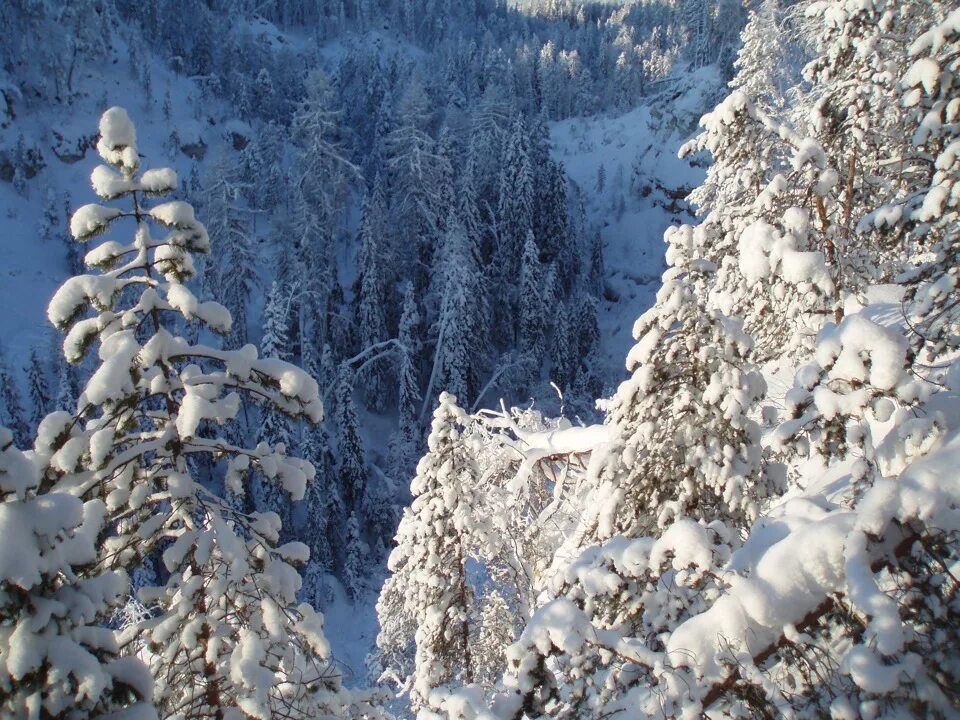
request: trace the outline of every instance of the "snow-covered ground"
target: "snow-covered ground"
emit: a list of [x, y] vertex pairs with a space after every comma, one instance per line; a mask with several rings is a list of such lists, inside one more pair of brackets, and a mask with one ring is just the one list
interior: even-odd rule
[[[636, 319], [652, 305], [665, 267], [663, 233], [667, 227], [692, 219], [682, 198], [702, 181], [706, 170], [676, 156], [682, 144], [696, 132], [698, 120], [723, 86], [713, 67], [680, 77], [670, 88], [623, 115], [570, 119], [550, 124], [554, 158], [562, 162], [584, 205], [588, 224], [598, 229], [603, 241], [607, 288], [600, 315], [601, 344], [609, 390], [625, 377], [625, 358], [633, 343], [632, 328]], [[605, 175], [602, 189], [597, 182], [601, 166]]]
[[[139, 146], [145, 168], [171, 166], [178, 172], [181, 188], [189, 176], [192, 160], [178, 150], [170, 153], [168, 140], [171, 128], [177, 128], [184, 143], [190, 133], [208, 145], [203, 165], [216, 155], [217, 147], [226, 141], [222, 127], [210, 123], [220, 116], [221, 108], [201, 104], [199, 89], [193, 81], [173, 73], [161, 63], [149, 59], [154, 99], [147, 101], [140, 81], [131, 74], [121, 39], [113, 60], [104, 64], [103, 73], [80, 78], [77, 100], [69, 115], [21, 111], [17, 121], [0, 134], [23, 133], [28, 144], [34, 144], [42, 150], [45, 167], [27, 183], [24, 195], [19, 194], [11, 183], [0, 183], [0, 222], [4, 227], [0, 240], [0, 335], [9, 364], [22, 370], [29, 358], [29, 349], [48, 347], [58, 339], [46, 318], [47, 303], [68, 272], [64, 243], [60, 238], [66, 233], [66, 215], [80, 206], [95, 200], [89, 176], [100, 160], [89, 144], [83, 157], [66, 163], [54, 151], [58, 134], [66, 140], [58, 146], [71, 146], [96, 137], [99, 115], [113, 104], [125, 107], [136, 124]], [[43, 211], [51, 203], [59, 223], [54, 236], [43, 238]], [[170, 94], [171, 119], [164, 118], [162, 103], [166, 91]], [[3, 136], [1, 145], [13, 145]]]

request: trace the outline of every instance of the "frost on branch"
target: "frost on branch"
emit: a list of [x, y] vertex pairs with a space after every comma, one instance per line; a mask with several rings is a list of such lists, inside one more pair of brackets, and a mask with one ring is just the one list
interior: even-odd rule
[[151, 704], [153, 685], [145, 666], [133, 657], [119, 657], [119, 646], [114, 632], [100, 624], [106, 613], [123, 601], [129, 584], [123, 571], [87, 572], [97, 559], [95, 543], [103, 527], [104, 507], [98, 499], [85, 502], [65, 493], [39, 492], [40, 474], [36, 465], [13, 446], [10, 431], [0, 426], [0, 537], [6, 538], [0, 545], [0, 713], [7, 717], [44, 717], [53, 718], [104, 717], [115, 712], [126, 712], [130, 718], [156, 718]]

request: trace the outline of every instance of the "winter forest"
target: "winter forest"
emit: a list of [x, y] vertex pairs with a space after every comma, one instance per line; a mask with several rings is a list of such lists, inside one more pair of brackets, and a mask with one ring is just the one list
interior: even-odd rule
[[0, 718], [48, 719], [616, 720], [620, 718], [960, 718], [960, 8], [945, 0], [5, 0], [0, 6]]

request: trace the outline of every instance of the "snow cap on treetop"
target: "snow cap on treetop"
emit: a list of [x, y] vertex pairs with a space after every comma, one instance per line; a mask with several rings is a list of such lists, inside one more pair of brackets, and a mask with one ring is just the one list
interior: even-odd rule
[[107, 110], [102, 116], [99, 123], [100, 138], [97, 144], [98, 153], [108, 163], [119, 166], [129, 172], [135, 171], [139, 164], [139, 159], [136, 146], [136, 134], [134, 126], [125, 109], [116, 106]]

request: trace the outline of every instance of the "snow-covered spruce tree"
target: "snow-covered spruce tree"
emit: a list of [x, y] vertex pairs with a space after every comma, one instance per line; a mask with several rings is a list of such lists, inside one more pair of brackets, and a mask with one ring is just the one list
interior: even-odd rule
[[338, 457], [337, 468], [341, 496], [348, 514], [360, 511], [366, 494], [368, 475], [363, 444], [359, 431], [359, 422], [353, 397], [354, 387], [354, 374], [348, 365], [343, 364], [338, 368], [334, 393], [334, 414]]
[[426, 416], [427, 403], [433, 396], [434, 388], [443, 388], [459, 397], [466, 399], [473, 388], [471, 381], [475, 374], [472, 369], [479, 362], [477, 342], [482, 333], [477, 326], [482, 306], [482, 281], [477, 259], [472, 250], [464, 227], [456, 215], [451, 214], [443, 240], [438, 250], [432, 283], [437, 310], [431, 333], [436, 339], [433, 363], [420, 416]]
[[407, 478], [412, 473], [422, 440], [421, 426], [418, 419], [420, 395], [419, 376], [417, 362], [420, 352], [420, 317], [412, 285], [407, 284], [404, 293], [404, 302], [398, 330], [399, 347], [397, 353], [398, 401], [398, 428], [391, 442], [390, 455], [390, 468], [392, 477], [398, 480]]
[[345, 535], [343, 539], [344, 550], [343, 571], [343, 581], [349, 597], [354, 603], [358, 600], [363, 590], [366, 573], [364, 559], [369, 556], [368, 549], [361, 536], [357, 511], [350, 513], [345, 525]]
[[254, 273], [255, 263], [251, 245], [249, 220], [239, 203], [243, 187], [238, 163], [224, 151], [215, 161], [213, 166], [204, 178], [203, 209], [209, 219], [209, 232], [218, 244], [212, 255], [212, 262], [207, 279], [233, 318], [232, 332], [223, 336], [224, 349], [238, 349], [247, 343], [247, 305], [249, 292], [255, 281]]
[[[260, 344], [260, 353], [262, 357], [273, 357], [283, 360], [289, 360], [287, 329], [287, 307], [289, 292], [275, 281], [267, 294], [262, 322], [263, 332]], [[290, 446], [291, 430], [288, 418], [283, 412], [266, 404], [262, 408], [257, 440], [284, 452]], [[254, 508], [260, 512], [273, 512], [278, 514], [285, 525], [290, 521], [290, 504], [285, 492], [278, 484], [266, 477], [258, 477], [254, 482]]]
[[305, 428], [301, 446], [301, 450], [314, 466], [316, 473], [315, 478], [308, 486], [304, 501], [308, 521], [300, 535], [310, 550], [310, 560], [304, 572], [304, 597], [315, 607], [320, 607], [327, 599], [327, 590], [323, 576], [333, 574], [335, 570], [334, 544], [338, 541], [340, 529], [345, 521], [343, 503], [338, 491], [335, 470], [335, 463], [330, 447], [329, 437], [323, 422], [319, 426]]
[[479, 601], [481, 606], [475, 627], [471, 627], [471, 658], [474, 665], [474, 681], [488, 688], [494, 687], [498, 681], [506, 664], [505, 649], [511, 646], [515, 640], [514, 629], [515, 618], [513, 609], [508, 604], [499, 590], [495, 588], [488, 588], [480, 596]]
[[[562, 390], [569, 388], [573, 381], [579, 361], [578, 344], [575, 340], [571, 325], [570, 309], [568, 303], [562, 302], [558, 305], [554, 323], [554, 331], [551, 343], [551, 354], [552, 361], [551, 380], [557, 384]], [[579, 329], [574, 324], [573, 329]]]
[[[360, 244], [357, 302], [355, 315], [361, 349], [371, 347], [388, 339], [387, 322], [387, 301], [381, 244], [386, 236], [384, 199], [379, 191], [364, 200], [359, 236]], [[385, 362], [373, 362], [363, 373], [363, 385], [368, 406], [373, 410], [383, 412], [390, 397]]]
[[547, 159], [538, 169], [539, 179], [536, 187], [537, 197], [535, 201], [533, 231], [543, 258], [547, 262], [554, 261], [558, 269], [560, 283], [564, 290], [569, 291], [584, 260], [579, 255], [575, 235], [571, 232], [567, 203], [567, 174], [562, 164]]
[[383, 586], [377, 605], [381, 628], [377, 640], [378, 658], [384, 677], [393, 680], [409, 693], [413, 709], [430, 718], [431, 691], [448, 683], [469, 683], [473, 680], [468, 619], [471, 603], [470, 590], [466, 575], [468, 532], [474, 516], [474, 488], [479, 473], [463, 434], [468, 418], [453, 396], [442, 392], [439, 405], [434, 412], [427, 453], [421, 460], [411, 486], [414, 502], [404, 513], [396, 537], [397, 546], [390, 555], [388, 566], [392, 574]]
[[[521, 115], [515, 121], [504, 151], [499, 179], [499, 190], [497, 212], [498, 225], [500, 229], [499, 240], [493, 266], [497, 272], [495, 283], [506, 287], [508, 278], [519, 269], [528, 233], [533, 227], [533, 206], [535, 199], [534, 176], [529, 157], [529, 138]], [[512, 292], [506, 301], [494, 304], [496, 326], [501, 336], [506, 331], [511, 330], [511, 319], [517, 316], [511, 312], [518, 307], [519, 293]], [[504, 337], [498, 337], [497, 341], [503, 343]]]
[[785, 39], [780, 27], [782, 13], [779, 0], [761, 0], [750, 12], [747, 23], [741, 34], [741, 47], [734, 62], [735, 75], [729, 86], [739, 90], [757, 106], [766, 112], [775, 112], [783, 108], [785, 101], [783, 94], [784, 86], [788, 80], [785, 76]]
[[30, 353], [30, 364], [27, 370], [28, 389], [33, 413], [33, 427], [37, 427], [41, 421], [51, 409], [51, 395], [43, 362], [35, 349]]
[[226, 486], [242, 494], [249, 471], [258, 472], [300, 498], [313, 467], [261, 443], [254, 449], [242, 448], [217, 435], [207, 439], [200, 431], [202, 425], [215, 429], [237, 416], [242, 394], [314, 423], [323, 416], [316, 383], [298, 368], [277, 359], [259, 359], [252, 345], [231, 352], [189, 343], [167, 330], [166, 321], [176, 315], [223, 333], [230, 329], [231, 315], [217, 302], [200, 302], [184, 284], [193, 273], [192, 253], [209, 251], [208, 234], [187, 203], [175, 201], [149, 206], [146, 198], [171, 192], [177, 181], [171, 169], [140, 170], [134, 127], [123, 108], [111, 108], [101, 117], [98, 151], [106, 163], [92, 172], [93, 188], [103, 200], [127, 199], [130, 209], [92, 203], [81, 208], [71, 218], [71, 233], [83, 243], [130, 220], [136, 225], [132, 242], [103, 241], [87, 253], [85, 263], [99, 272], [68, 279], [49, 303], [48, 318], [67, 333], [63, 348], [68, 361], [77, 362], [95, 345], [101, 362], [78, 399], [78, 416], [61, 411], [47, 417], [36, 444], [36, 455], [45, 467], [42, 487], [69, 489], [75, 496], [105, 504], [108, 534], [100, 535], [98, 565], [105, 569], [134, 567], [153, 551], [161, 551], [167, 579], [162, 586], [141, 588], [140, 598], [151, 610], [150, 616], [125, 628], [124, 645], [147, 661], [155, 682], [154, 701], [163, 717], [272, 717], [276, 712], [298, 718], [342, 711], [338, 675], [325, 662], [330, 650], [322, 633], [322, 618], [307, 605], [293, 605], [301, 580], [291, 563], [306, 560], [306, 548], [300, 543], [276, 546], [280, 525], [275, 513], [244, 515], [189, 475], [189, 458], [200, 455], [226, 460]]
[[0, 347], [0, 423], [9, 428], [17, 445], [22, 448], [28, 448], [30, 435], [28, 423], [29, 418], [22, 404], [17, 381], [8, 364], [6, 355]]
[[103, 626], [110, 611], [123, 602], [128, 590], [128, 579], [122, 570], [97, 571], [97, 538], [103, 528], [105, 510], [102, 500], [82, 501], [68, 493], [43, 491], [38, 466], [14, 447], [11, 432], [0, 426], [0, 532], [5, 539], [0, 554], [0, 713], [7, 717], [80, 718], [115, 717], [156, 718], [152, 704], [153, 681], [144, 665], [133, 657], [120, 657], [116, 633]]
[[414, 77], [408, 84], [398, 105], [397, 127], [386, 137], [388, 178], [390, 190], [390, 221], [397, 230], [397, 241], [416, 251], [403, 253], [410, 263], [403, 268], [418, 290], [422, 290], [428, 279], [424, 268], [430, 268], [434, 246], [438, 240], [449, 208], [442, 202], [446, 189], [443, 182], [449, 171], [448, 162], [439, 151], [436, 142], [427, 131], [431, 118], [431, 105], [419, 78]]
[[526, 234], [520, 266], [520, 282], [518, 334], [519, 351], [528, 358], [531, 368], [531, 380], [535, 380], [535, 374], [539, 372], [544, 349], [547, 312], [548, 308], [543, 295], [550, 289], [544, 286], [545, 275], [539, 259], [539, 249], [531, 231]]
[[54, 338], [54, 347], [50, 348], [56, 360], [57, 378], [56, 394], [53, 400], [53, 409], [74, 412], [76, 408], [76, 400], [79, 395], [77, 368], [63, 357], [58, 338]]
[[604, 718], [627, 709], [646, 717], [676, 717], [676, 705], [666, 700], [670, 693], [658, 692], [657, 683], [682, 686], [688, 679], [671, 669], [665, 657], [672, 631], [711, 606], [726, 589], [722, 571], [730, 556], [729, 530], [720, 522], [708, 524], [681, 517], [666, 527], [659, 538], [618, 536], [605, 543], [586, 548], [555, 577], [550, 593], [556, 596], [533, 614], [516, 643], [506, 649], [507, 669], [503, 681], [505, 691], [500, 699], [507, 717]]
[[908, 246], [921, 246], [924, 250], [905, 278], [908, 287], [906, 295], [912, 354], [917, 369], [939, 382], [948, 366], [942, 361], [960, 346], [960, 187], [960, 110], [956, 101], [960, 90], [960, 12], [955, 10], [941, 23], [935, 24], [917, 37], [908, 50], [912, 62], [901, 81], [904, 94], [903, 103], [908, 109], [913, 143], [919, 153], [911, 176], [915, 179], [906, 200], [891, 207], [882, 207], [863, 221], [885, 233], [902, 234], [905, 230], [911, 235]]
[[339, 113], [335, 107], [330, 80], [321, 70], [315, 69], [309, 73], [304, 83], [305, 93], [293, 116], [291, 125], [293, 134], [302, 150], [294, 184], [308, 199], [311, 204], [322, 207], [323, 212], [333, 212], [341, 206], [348, 182], [354, 178], [358, 171], [348, 160], [341, 141], [342, 132], [339, 122]]
[[765, 382], [749, 363], [752, 342], [738, 321], [706, 307], [706, 289], [714, 266], [696, 256], [691, 227], [683, 226], [666, 231], [668, 268], [654, 307], [640, 318], [633, 329], [637, 343], [626, 358], [633, 375], [620, 386], [612, 402], [610, 421], [620, 449], [602, 473], [596, 502], [597, 512], [588, 520], [588, 536], [602, 540], [619, 533], [631, 536], [653, 534], [683, 515], [709, 522], [717, 519], [745, 529], [757, 515], [759, 501], [771, 492], [761, 459], [758, 426], [747, 415], [765, 391]]
[[329, 213], [323, 203], [313, 205], [309, 193], [300, 188], [295, 191], [294, 210], [292, 229], [296, 242], [296, 261], [293, 265], [300, 289], [294, 301], [298, 310], [297, 315], [301, 324], [300, 330], [301, 350], [304, 357], [311, 353], [322, 356], [324, 344], [331, 341], [331, 327], [335, 322], [328, 314], [331, 294], [337, 283], [337, 271], [333, 229]]
[[700, 122], [705, 131], [681, 149], [681, 155], [707, 150], [714, 158], [704, 183], [690, 194], [690, 199], [706, 216], [691, 232], [699, 255], [717, 266], [716, 280], [711, 284], [711, 304], [726, 314], [743, 318], [747, 332], [755, 339], [758, 360], [808, 350], [837, 288], [827, 271], [824, 254], [816, 247], [810, 234], [811, 210], [793, 205], [804, 200], [787, 192], [790, 148], [779, 139], [781, 131], [798, 141], [792, 131], [762, 111], [742, 90], [735, 90]]
[[[825, 464], [849, 458], [856, 459], [851, 471], [854, 500], [884, 472], [897, 474], [912, 456], [924, 454], [942, 433], [944, 423], [937, 412], [905, 423], [905, 410], [923, 402], [930, 394], [932, 386], [917, 381], [909, 374], [908, 341], [900, 332], [881, 326], [858, 313], [847, 317], [837, 326], [829, 323], [820, 333], [812, 361], [798, 370], [793, 388], [785, 396], [788, 419], [778, 427], [772, 438], [773, 449], [804, 458], [811, 454], [819, 456]], [[886, 422], [899, 407], [896, 420], [903, 426], [905, 444], [887, 443], [889, 452], [907, 457], [878, 457], [871, 429], [872, 421]], [[895, 430], [889, 441], [901, 430]]]

